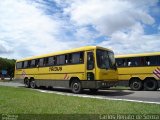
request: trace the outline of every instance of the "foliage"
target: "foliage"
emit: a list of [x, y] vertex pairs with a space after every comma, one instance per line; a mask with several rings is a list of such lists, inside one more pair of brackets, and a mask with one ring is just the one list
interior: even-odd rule
[[14, 59], [9, 59], [0, 57], [0, 73], [1, 75], [1, 70], [7, 70], [8, 75], [12, 77], [13, 77], [14, 73], [14, 69], [16, 60]]

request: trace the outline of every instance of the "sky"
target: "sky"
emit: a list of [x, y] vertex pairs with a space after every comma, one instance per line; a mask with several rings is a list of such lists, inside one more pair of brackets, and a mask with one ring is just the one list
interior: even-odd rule
[[100, 46], [112, 49], [116, 54], [125, 54], [134, 53], [153, 52], [160, 51], [160, 0], [0, 0], [0, 56], [2, 57], [18, 59], [26, 57], [48, 53], [85, 46], [94, 45]]

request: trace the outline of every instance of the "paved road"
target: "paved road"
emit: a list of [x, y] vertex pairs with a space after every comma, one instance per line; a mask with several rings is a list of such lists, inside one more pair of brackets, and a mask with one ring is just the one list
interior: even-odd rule
[[[72, 93], [68, 90], [56, 89], [53, 90], [35, 89], [41, 92], [52, 93], [67, 95], [83, 97], [89, 97], [103, 99], [109, 99], [122, 100], [122, 99], [127, 101], [148, 102], [148, 103], [151, 102], [151, 103], [154, 102], [160, 104], [160, 90], [156, 91], [139, 91], [123, 90], [101, 90], [96, 93], [92, 94], [88, 91], [87, 90], [82, 93], [83, 94], [76, 95]], [[15, 82], [0, 82], [0, 85], [7, 86], [12, 86], [17, 87], [22, 86], [20, 87], [24, 86], [23, 84], [18, 81], [13, 81]]]

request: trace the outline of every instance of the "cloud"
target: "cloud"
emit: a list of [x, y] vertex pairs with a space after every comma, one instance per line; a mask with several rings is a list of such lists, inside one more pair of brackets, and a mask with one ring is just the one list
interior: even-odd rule
[[155, 52], [160, 51], [159, 45], [160, 43], [160, 34], [146, 35], [143, 33], [143, 29], [141, 25], [140, 24], [136, 24], [129, 33], [125, 33], [120, 31], [113, 34], [112, 35], [108, 41], [107, 40], [100, 43], [99, 45], [104, 47], [108, 46], [109, 48], [114, 50], [116, 54], [128, 54], [133, 53], [150, 52]]
[[35, 1], [29, 0], [6, 0], [0, 2], [0, 55], [8, 57], [19, 58], [35, 55], [56, 51], [78, 47], [88, 45], [99, 45], [112, 48], [117, 53], [126, 53], [126, 48], [129, 53], [135, 52], [156, 51], [160, 51], [158, 44], [160, 44], [160, 37], [159, 33], [147, 35], [146, 33], [145, 26], [150, 26], [148, 27], [156, 26], [157, 30], [160, 29], [155, 25], [159, 24], [151, 14], [150, 9], [154, 7], [154, 11], [157, 11], [157, 4], [158, 0], [133, 0], [135, 1], [129, 0], [85, 0], [85, 2], [82, 0], [56, 0], [52, 1], [36, 0]]
[[149, 14], [148, 13], [147, 9], [152, 5], [153, 5], [157, 2], [153, 0], [151, 2], [147, 0], [142, 0], [142, 2], [135, 0], [134, 3], [132, 1], [128, 0], [86, 0], [85, 2], [81, 0], [78, 0], [70, 2], [70, 6], [65, 8], [64, 11], [65, 14], [69, 14], [72, 21], [76, 23], [77, 25], [82, 26], [87, 25], [91, 25], [95, 26], [95, 29], [106, 35], [110, 35], [115, 32], [121, 30], [128, 29], [136, 24], [136, 22], [141, 22], [145, 24], [149, 24], [149, 25], [154, 23], [154, 18]]
[[[160, 35], [158, 34], [147, 35], [145, 32], [145, 26], [154, 26], [155, 22], [155, 18], [151, 15], [150, 10], [153, 7], [157, 6], [158, 0], [140, 0], [142, 1], [136, 0], [133, 1], [131, 0], [88, 0], [85, 1], [79, 0], [66, 2], [67, 6], [64, 7], [64, 14], [70, 16], [70, 19], [75, 25], [79, 27], [83, 27], [88, 25], [93, 26], [94, 29], [99, 32], [99, 34], [107, 37], [107, 39], [103, 41], [98, 43], [98, 45], [99, 45], [112, 48], [116, 53], [126, 53], [147, 52], [160, 51], [160, 47], [157, 45], [160, 44]], [[65, 3], [63, 2], [58, 1], [59, 5], [61, 5]]]
[[0, 54], [8, 54], [13, 52], [10, 50], [9, 50], [2, 45], [0, 43]]
[[15, 0], [6, 0], [0, 2], [0, 14], [1, 12], [0, 19], [0, 44], [5, 43], [5, 45], [3, 45], [3, 49], [9, 47], [14, 53], [10, 56], [19, 58], [20, 57], [24, 57], [39, 54], [50, 52], [63, 49], [65, 49], [69, 46], [67, 44], [65, 45], [64, 41], [60, 39], [61, 30], [63, 25], [63, 21], [59, 20], [56, 15], [47, 15], [43, 10], [38, 7], [38, 3], [29, 2], [25, 1]]

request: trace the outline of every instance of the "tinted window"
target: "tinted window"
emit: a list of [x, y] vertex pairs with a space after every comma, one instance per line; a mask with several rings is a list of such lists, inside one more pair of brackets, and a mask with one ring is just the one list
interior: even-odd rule
[[53, 65], [56, 65], [57, 63], [57, 57], [55, 55], [53, 58]]
[[124, 58], [120, 59], [122, 58], [118, 58], [116, 59], [117, 65], [118, 67], [122, 67], [126, 66], [126, 59]]
[[140, 57], [137, 57], [133, 58], [127, 58], [127, 66], [142, 66], [141, 60]]
[[160, 65], [160, 56], [158, 56], [158, 65]]
[[23, 68], [27, 68], [28, 64], [28, 61], [24, 61], [24, 65]]
[[91, 70], [94, 69], [94, 57], [93, 52], [88, 52], [87, 55], [87, 70]]
[[79, 63], [80, 61], [80, 53], [73, 53], [72, 56], [72, 63], [74, 64], [75, 63]]
[[36, 59], [35, 62], [35, 66], [38, 67], [39, 63], [39, 59]]
[[99, 68], [104, 69], [109, 69], [110, 67], [110, 62], [108, 54], [108, 51], [102, 50], [97, 50], [97, 54], [96, 52], [97, 56], [97, 64]]
[[68, 64], [69, 63], [68, 59], [68, 55], [65, 55], [65, 64]]
[[36, 60], [31, 60], [31, 67], [35, 67], [36, 63]]
[[28, 63], [27, 67], [31, 67], [31, 60], [29, 60]]
[[160, 65], [160, 64], [159, 60], [160, 62], [159, 56], [145, 56], [147, 57], [142, 57], [128, 58], [117, 58], [116, 61], [118, 66], [120, 67], [127, 66], [132, 66], [130, 67], [135, 66], [147, 66]]
[[60, 65], [64, 64], [65, 62], [65, 55], [59, 55], [61, 56], [57, 56], [57, 64]]
[[55, 57], [49, 57], [48, 60], [48, 65], [53, 65], [54, 63], [54, 59], [53, 58]]
[[83, 63], [84, 61], [84, 52], [80, 52], [80, 58], [79, 63]]
[[43, 66], [44, 64], [44, 59], [42, 58], [43, 59], [39, 59], [39, 66]]
[[110, 51], [108, 51], [109, 60], [110, 64], [110, 68], [116, 69], [115, 68], [115, 62], [114, 53]]
[[47, 57], [48, 58], [44, 58], [43, 66], [47, 66], [49, 62], [49, 58]]
[[146, 60], [146, 65], [150, 66], [157, 65], [158, 65], [158, 56], [148, 56], [150, 57], [147, 56], [145, 60]]
[[84, 52], [76, 52], [78, 53], [73, 53], [68, 55], [68, 62], [72, 64], [83, 63], [84, 59]]
[[17, 64], [16, 62], [16, 68], [18, 69], [22, 68], [22, 62], [18, 62]]

